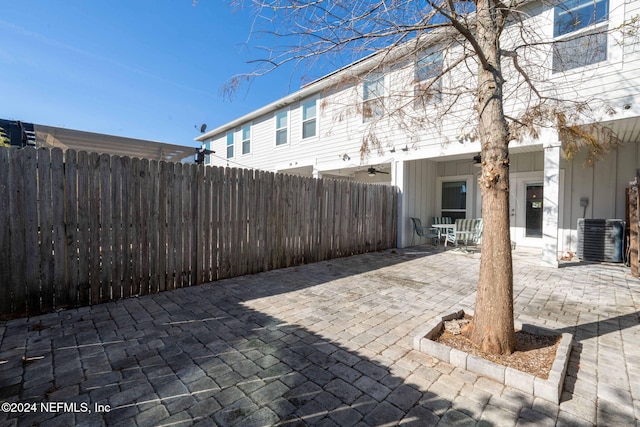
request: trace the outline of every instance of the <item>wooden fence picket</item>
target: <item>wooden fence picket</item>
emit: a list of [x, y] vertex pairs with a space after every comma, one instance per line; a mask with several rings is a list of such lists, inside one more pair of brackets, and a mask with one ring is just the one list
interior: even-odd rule
[[170, 201], [168, 194], [168, 188], [170, 168], [171, 163], [161, 161], [159, 164], [159, 180], [157, 192], [158, 202], [158, 256], [158, 269], [157, 273], [158, 277], [158, 291], [162, 292], [166, 290], [167, 282], [167, 236], [168, 204]]
[[10, 189], [10, 163], [8, 150], [0, 150], [0, 224], [5, 224], [5, 226], [0, 226], [0, 277], [2, 277], [4, 282], [4, 286], [0, 287], [0, 313], [8, 313], [12, 312], [12, 292], [11, 279], [12, 275], [11, 262], [11, 252], [12, 248], [11, 243], [10, 226], [11, 222]]
[[27, 299], [27, 307], [33, 307], [37, 313], [40, 307], [40, 279], [39, 275], [41, 256], [39, 249], [38, 212], [37, 151], [31, 147], [21, 151], [25, 154], [24, 159], [24, 174], [21, 181], [24, 183], [23, 191], [24, 203], [23, 201], [24, 211], [23, 212], [25, 224], [24, 232], [25, 244], [25, 279]]
[[25, 247], [25, 218], [23, 213], [25, 212], [23, 193], [24, 183], [22, 182], [24, 175], [24, 161], [25, 157], [17, 150], [9, 150], [9, 211], [10, 249], [9, 255], [11, 268], [11, 274], [8, 278], [6, 285], [10, 290], [9, 292], [12, 296], [12, 305], [13, 313], [19, 315], [25, 315], [27, 312], [27, 307], [25, 281], [25, 260], [26, 256]]
[[[53, 207], [51, 181], [51, 167], [50, 150], [45, 148], [37, 149], [37, 170], [36, 174], [37, 178], [37, 213], [38, 217], [37, 230], [39, 230], [38, 244], [39, 248], [39, 258], [40, 262], [39, 267], [35, 270], [40, 272], [39, 283], [45, 284], [53, 282], [53, 272], [55, 257], [53, 255]], [[54, 295], [55, 287], [47, 286], [42, 286], [42, 289], [34, 290], [33, 295], [39, 295], [40, 305], [39, 309], [46, 312], [52, 310], [54, 306]]]
[[122, 157], [120, 162], [121, 174], [121, 199], [122, 203], [121, 208], [121, 243], [122, 257], [121, 261], [122, 269], [122, 280], [119, 293], [122, 298], [126, 298], [131, 296], [132, 280], [133, 271], [131, 263], [132, 259], [131, 250], [132, 252], [131, 228], [132, 214], [131, 209], [132, 203], [131, 199], [132, 195], [132, 181], [133, 177], [132, 166], [132, 159], [128, 157]]
[[80, 261], [78, 253], [78, 241], [79, 237], [78, 220], [78, 183], [77, 179], [78, 167], [77, 154], [75, 150], [69, 149], [64, 154], [64, 226], [66, 259], [62, 261], [65, 265], [65, 283], [62, 287], [66, 296], [61, 295], [58, 307], [73, 307], [79, 305], [79, 267]]

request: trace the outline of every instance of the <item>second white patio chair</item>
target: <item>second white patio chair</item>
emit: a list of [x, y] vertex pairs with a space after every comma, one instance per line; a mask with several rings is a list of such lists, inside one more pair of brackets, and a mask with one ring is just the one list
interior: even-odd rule
[[455, 223], [453, 228], [448, 230], [445, 239], [445, 250], [449, 243], [457, 247], [460, 242], [466, 251], [470, 243], [476, 245], [481, 237], [482, 231], [482, 219], [477, 219], [456, 219]]

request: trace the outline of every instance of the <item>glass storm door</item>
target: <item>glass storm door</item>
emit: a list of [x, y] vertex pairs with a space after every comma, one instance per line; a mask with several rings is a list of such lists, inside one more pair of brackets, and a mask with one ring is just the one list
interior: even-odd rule
[[525, 193], [526, 197], [525, 210], [525, 237], [542, 238], [543, 200], [543, 184], [526, 184], [526, 189]]

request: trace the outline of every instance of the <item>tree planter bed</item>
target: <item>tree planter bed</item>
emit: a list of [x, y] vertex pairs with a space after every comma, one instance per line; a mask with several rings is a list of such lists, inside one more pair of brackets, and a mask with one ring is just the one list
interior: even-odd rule
[[[439, 320], [435, 320], [427, 325], [422, 333], [414, 337], [414, 348], [435, 358], [458, 367], [488, 378], [531, 395], [545, 399], [554, 403], [559, 403], [571, 349], [572, 335], [567, 333], [561, 334], [548, 329], [528, 324], [521, 324], [515, 321], [515, 328], [529, 334], [545, 336], [561, 336], [555, 355], [555, 359], [548, 374], [548, 378], [544, 379], [522, 371], [496, 363], [481, 357], [447, 346], [435, 341], [444, 330], [444, 322], [455, 319], [462, 319], [465, 315], [465, 311], [460, 311], [444, 316]], [[469, 315], [473, 316], [472, 312], [466, 311]]]

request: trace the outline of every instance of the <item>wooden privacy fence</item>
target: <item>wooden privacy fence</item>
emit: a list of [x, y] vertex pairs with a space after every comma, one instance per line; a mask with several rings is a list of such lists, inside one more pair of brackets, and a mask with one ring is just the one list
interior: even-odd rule
[[148, 160], [58, 149], [0, 148], [0, 316], [7, 317], [47, 312], [57, 308], [81, 306], [190, 286], [231, 277], [393, 247], [396, 241], [396, 191], [394, 187], [292, 176], [253, 170], [223, 168]]

